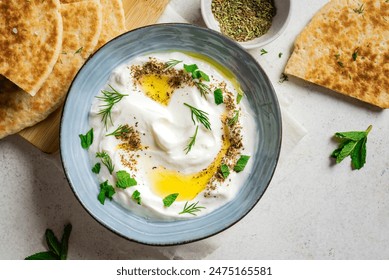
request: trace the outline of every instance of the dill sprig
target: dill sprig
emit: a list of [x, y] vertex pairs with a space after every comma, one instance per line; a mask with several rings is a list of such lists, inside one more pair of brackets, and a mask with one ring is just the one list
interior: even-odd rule
[[117, 138], [122, 137], [120, 136], [125, 136], [127, 134], [131, 131], [131, 128], [127, 125], [119, 125], [119, 126], [116, 130], [109, 134], [106, 134], [106, 136], [115, 136]]
[[193, 136], [188, 139], [190, 139], [188, 144], [186, 148], [185, 147], [184, 152], [185, 150], [187, 155], [191, 150], [194, 145], [195, 145], [195, 141], [197, 136], [199, 126], [197, 125], [195, 132]]
[[197, 212], [201, 211], [201, 209], [205, 209], [205, 207], [201, 206], [197, 206], [199, 202], [193, 203], [189, 205], [187, 201], [184, 207], [184, 209], [178, 214], [186, 214], [184, 213], [190, 214], [196, 216], [198, 216], [194, 213]]
[[234, 116], [228, 120], [228, 125], [231, 126], [232, 126], [236, 124], [239, 118], [239, 110], [235, 110], [234, 112], [235, 112]]
[[165, 63], [165, 69], [163, 70], [167, 70], [177, 65], [182, 62], [183, 62], [183, 61], [172, 59], [171, 59]]
[[196, 87], [199, 89], [201, 96], [205, 98], [206, 99], [207, 99], [206, 94], [210, 93], [211, 90], [209, 86], [201, 82], [195, 82]]
[[191, 112], [191, 117], [194, 124], [196, 124], [194, 117], [195, 115], [197, 122], [199, 122], [203, 124], [205, 128], [211, 130], [211, 125], [208, 117], [208, 113], [205, 112], [190, 105], [186, 103], [183, 104], [189, 108], [190, 108]]
[[103, 90], [101, 91], [103, 95], [103, 96], [96, 97], [106, 103], [100, 106], [101, 107], [102, 107], [100, 111], [97, 113], [102, 116], [102, 120], [104, 123], [107, 130], [108, 125], [108, 121], [113, 125], [112, 117], [111, 116], [111, 112], [113, 107], [116, 103], [120, 102], [123, 97], [129, 95], [122, 94], [120, 93], [116, 90], [110, 85], [108, 86], [113, 90], [111, 91], [107, 90]]
[[112, 174], [113, 170], [114, 170], [114, 166], [111, 159], [109, 155], [104, 151], [105, 152], [98, 152], [96, 153], [96, 157], [101, 159], [101, 161], [107, 168], [110, 174]]

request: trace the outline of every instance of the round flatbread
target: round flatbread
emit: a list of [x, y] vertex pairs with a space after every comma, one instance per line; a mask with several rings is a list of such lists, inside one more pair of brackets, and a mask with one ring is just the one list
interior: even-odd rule
[[14, 0], [2, 0], [0, 3], [0, 75], [2, 75], [17, 85], [33, 97], [51, 73], [61, 51], [63, 28], [59, 0], [32, 0], [28, 1]]
[[45, 118], [62, 104], [65, 96], [72, 81], [78, 70], [82, 65], [87, 57], [93, 52], [97, 44], [101, 30], [102, 22], [102, 10], [99, 0], [85, 1], [61, 5], [61, 12], [63, 19], [63, 41], [62, 50], [52, 72], [37, 94], [33, 97], [20, 90], [15, 90], [5, 78], [0, 79], [0, 138], [18, 132], [24, 128], [35, 124]]
[[384, 0], [332, 0], [317, 13], [295, 41], [294, 51], [286, 66], [285, 73], [290, 74], [333, 90], [383, 108], [389, 108], [389, 2]]

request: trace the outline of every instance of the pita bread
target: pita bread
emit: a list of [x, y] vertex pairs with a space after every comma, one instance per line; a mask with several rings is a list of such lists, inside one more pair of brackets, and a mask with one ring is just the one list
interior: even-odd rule
[[6, 77], [33, 97], [51, 73], [61, 51], [62, 39], [62, 19], [59, 11], [60, 7], [59, 0], [48, 0], [44, 1], [38, 0], [23, 1], [17, 0], [9, 0], [5, 1], [0, 1], [0, 74]]
[[[36, 144], [42, 150], [49, 153], [57, 151], [59, 147], [59, 128], [58, 124], [60, 121], [62, 113], [62, 106], [59, 108], [44, 120], [32, 127], [27, 128], [20, 132], [20, 135], [26, 139]], [[124, 12], [120, 0], [101, 0], [101, 2], [103, 13], [103, 25], [98, 44], [96, 49], [118, 35], [126, 31], [124, 21]], [[34, 139], [40, 139], [39, 143], [35, 143]], [[65, 0], [70, 1], [72, 0]]]
[[[62, 50], [57, 62], [54, 67], [52, 72], [37, 94], [33, 97], [20, 90], [11, 93], [4, 90], [0, 92], [0, 139], [8, 135], [18, 132], [24, 128], [35, 124], [45, 118], [62, 104], [70, 84], [78, 70], [84, 62], [87, 57], [93, 52], [97, 43], [101, 31], [102, 13], [100, 2], [97, 0], [86, 1], [61, 5], [61, 12], [63, 19], [63, 39]], [[2, 83], [10, 86], [8, 81], [3, 79]]]
[[285, 73], [292, 75], [328, 88], [338, 92], [378, 106], [382, 108], [389, 108], [389, 3], [384, 0], [332, 0], [317, 13], [295, 41], [294, 50], [286, 66]]
[[97, 48], [101, 47], [104, 44], [113, 38], [125, 32], [126, 30], [125, 23], [125, 19], [123, 5], [121, 0], [100, 0], [103, 7], [103, 25]]

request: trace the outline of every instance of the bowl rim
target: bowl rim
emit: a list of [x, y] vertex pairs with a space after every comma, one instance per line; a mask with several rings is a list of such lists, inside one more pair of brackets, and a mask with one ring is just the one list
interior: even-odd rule
[[[259, 48], [264, 46], [270, 43], [276, 39], [284, 32], [288, 25], [290, 21], [293, 7], [292, 5], [293, 1], [291, 0], [281, 0], [289, 3], [289, 7], [286, 19], [279, 30], [272, 36], [265, 40], [257, 42], [253, 42], [260, 37], [254, 38], [253, 40], [245, 42], [239, 42], [234, 40], [220, 32], [219, 29], [215, 29], [211, 23], [213, 16], [212, 12], [208, 9], [206, 3], [213, 0], [201, 0], [201, 11], [202, 17], [207, 27], [208, 28], [215, 31], [220, 33], [224, 36], [232, 40], [242, 46], [244, 49], [249, 50]], [[215, 19], [216, 24], [218, 24], [217, 20]]]
[[228, 225], [210, 234], [207, 234], [203, 236], [182, 241], [161, 243], [147, 242], [135, 239], [125, 235], [107, 225], [94, 214], [92, 212], [81, 200], [81, 199], [77, 194], [71, 180], [69, 172], [64, 160], [63, 149], [63, 133], [62, 128], [64, 121], [65, 123], [64, 116], [66, 110], [66, 106], [69, 96], [69, 94], [73, 87], [74, 83], [82, 70], [99, 51], [112, 42], [133, 32], [138, 32], [143, 29], [152, 28], [158, 26], [163, 26], [167, 27], [172, 26], [185, 26], [200, 29], [204, 31], [213, 33], [217, 36], [222, 36], [222, 39], [229, 41], [242, 51], [247, 53], [247, 51], [239, 44], [235, 41], [227, 37], [221, 35], [220, 32], [207, 28], [185, 23], [159, 23], [140, 27], [125, 32], [116, 37], [113, 38], [104, 44], [92, 54], [86, 60], [78, 71], [71, 83], [65, 98], [63, 109], [61, 113], [61, 118], [59, 130], [60, 152], [61, 163], [69, 186], [73, 193], [73, 194], [87, 213], [96, 221], [106, 229], [119, 236], [130, 241], [145, 245], [163, 247], [187, 244], [206, 239], [216, 235], [228, 229], [243, 219], [258, 203], [265, 193], [272, 180], [278, 164], [281, 150], [282, 136], [282, 117], [278, 99], [272, 84], [266, 73], [257, 61], [253, 57], [253, 61], [256, 67], [260, 68], [265, 75], [264, 76], [273, 92], [274, 96], [276, 112], [279, 118], [279, 125], [278, 129], [279, 136], [278, 143], [276, 143], [277, 151], [276, 156], [274, 159], [274, 165], [271, 171], [271, 173], [262, 193], [256, 199], [252, 206], [246, 209], [244, 213], [237, 219]]

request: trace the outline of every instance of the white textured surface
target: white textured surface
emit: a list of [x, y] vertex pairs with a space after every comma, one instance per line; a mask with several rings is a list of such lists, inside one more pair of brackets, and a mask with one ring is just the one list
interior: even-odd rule
[[[0, 199], [0, 259], [21, 259], [30, 254], [46, 249], [43, 237], [46, 228], [52, 228], [59, 236], [66, 222], [74, 224], [70, 242], [69, 259], [154, 259], [177, 258], [202, 259], [389, 259], [389, 125], [389, 110], [380, 111], [370, 106], [296, 79], [279, 84], [279, 77], [290, 53], [293, 40], [313, 15], [326, 1], [322, 0], [310, 1], [293, 1], [293, 15], [287, 31], [272, 43], [265, 47], [269, 54], [260, 57], [260, 50], [250, 51], [266, 71], [279, 96], [286, 100], [288, 112], [309, 132], [297, 145], [287, 148], [284, 141], [280, 162], [272, 182], [260, 202], [243, 220], [224, 232], [208, 239], [187, 245], [158, 248], [140, 245], [118, 237], [92, 219], [84, 210], [74, 196], [64, 177], [58, 155], [50, 156], [43, 154], [17, 136], [8, 137], [0, 141], [0, 175], [2, 179]], [[369, 124], [373, 125], [368, 142], [367, 164], [359, 171], [352, 171], [348, 159], [335, 167], [328, 156], [337, 145], [330, 137], [337, 131], [366, 129]], [[189, 0], [193, 9], [193, 21], [199, 20], [198, 0]], [[172, 0], [174, 5], [183, 0]], [[279, 51], [284, 54], [278, 59]]]

